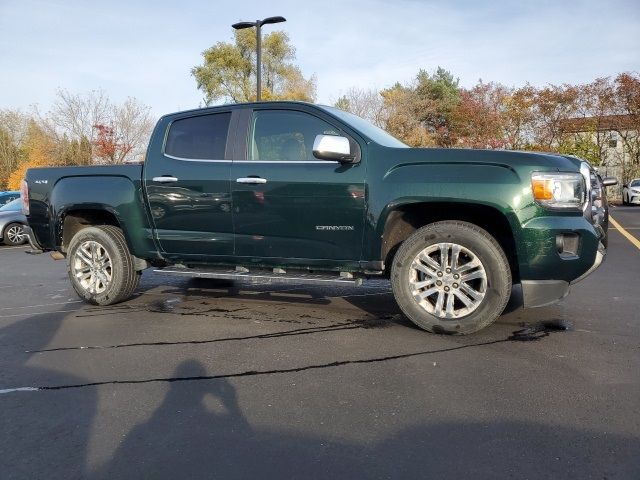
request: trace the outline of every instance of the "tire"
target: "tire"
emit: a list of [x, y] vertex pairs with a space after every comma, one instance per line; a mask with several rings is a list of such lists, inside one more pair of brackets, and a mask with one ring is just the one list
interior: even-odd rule
[[16, 222], [7, 225], [3, 232], [3, 240], [6, 245], [11, 246], [15, 246], [24, 244], [27, 240], [26, 236], [24, 235], [23, 224]]
[[135, 270], [134, 260], [129, 251], [122, 230], [113, 226], [93, 226], [84, 228], [76, 233], [70, 242], [67, 257], [69, 278], [74, 289], [80, 297], [91, 304], [104, 306], [115, 304], [130, 298], [138, 284], [141, 273]]
[[[434, 333], [467, 335], [478, 331], [494, 322], [503, 312], [511, 296], [512, 278], [508, 260], [500, 245], [488, 232], [470, 223], [459, 221], [441, 221], [420, 228], [403, 242], [393, 260], [391, 275], [391, 280], [394, 296], [403, 313], [415, 324], [426, 331]], [[446, 252], [446, 265], [442, 265], [441, 249]]]

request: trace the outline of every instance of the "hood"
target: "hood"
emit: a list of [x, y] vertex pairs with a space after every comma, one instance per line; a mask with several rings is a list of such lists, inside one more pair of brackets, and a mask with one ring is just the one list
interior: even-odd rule
[[582, 160], [576, 157], [570, 157], [546, 152], [499, 150], [484, 150], [449, 148], [396, 148], [384, 147], [390, 151], [390, 155], [396, 162], [403, 163], [439, 162], [450, 163], [477, 163], [516, 167], [528, 167], [535, 170], [543, 170], [573, 172], [578, 172]]

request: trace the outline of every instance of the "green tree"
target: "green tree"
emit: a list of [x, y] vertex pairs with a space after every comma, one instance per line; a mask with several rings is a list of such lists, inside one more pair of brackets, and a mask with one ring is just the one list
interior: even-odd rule
[[[205, 105], [218, 101], [244, 102], [256, 99], [256, 44], [255, 31], [251, 29], [235, 30], [233, 43], [219, 42], [203, 52], [203, 64], [192, 68], [191, 73], [197, 82], [197, 88], [203, 92]], [[284, 99], [310, 101], [315, 101], [316, 85], [315, 77], [305, 78], [295, 63], [295, 49], [290, 43], [288, 35], [281, 31], [275, 31], [264, 36], [262, 43], [262, 98], [266, 100], [279, 100]]]
[[56, 150], [57, 163], [64, 165], [90, 165], [93, 163], [92, 150], [92, 145], [88, 138], [84, 135], [79, 139], [69, 140], [65, 134], [62, 138], [57, 141]]
[[453, 122], [454, 113], [461, 100], [459, 85], [459, 80], [442, 67], [438, 67], [435, 73], [431, 75], [426, 71], [421, 69], [417, 74], [415, 91], [417, 95], [418, 103], [417, 107], [418, 119], [423, 122], [428, 130], [435, 135], [437, 144], [441, 146], [452, 146], [455, 141]]
[[598, 144], [595, 140], [595, 130], [593, 130], [573, 135], [563, 136], [555, 149], [559, 153], [566, 155], [572, 155], [586, 160], [591, 164], [595, 166], [601, 165], [602, 159], [600, 149]]
[[388, 131], [412, 146], [429, 146], [434, 145], [446, 147], [453, 146], [455, 142], [454, 117], [456, 109], [461, 100], [461, 96], [458, 81], [451, 73], [439, 66], [434, 73], [430, 74], [425, 70], [420, 70], [411, 84], [405, 85], [398, 83], [380, 92], [384, 102], [385, 118], [385, 127]]

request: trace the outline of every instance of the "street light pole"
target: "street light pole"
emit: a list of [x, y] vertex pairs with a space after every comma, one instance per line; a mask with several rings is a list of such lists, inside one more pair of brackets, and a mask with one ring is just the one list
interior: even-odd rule
[[257, 53], [257, 88], [256, 101], [261, 101], [261, 42], [261, 24], [258, 20], [256, 23], [256, 31]]
[[270, 24], [284, 22], [287, 20], [281, 16], [275, 16], [273, 17], [269, 17], [262, 20], [257, 20], [254, 22], [239, 22], [232, 25], [233, 28], [237, 30], [248, 28], [256, 27], [257, 58], [257, 88], [256, 97], [257, 101], [261, 101], [261, 39], [261, 27], [266, 24]]

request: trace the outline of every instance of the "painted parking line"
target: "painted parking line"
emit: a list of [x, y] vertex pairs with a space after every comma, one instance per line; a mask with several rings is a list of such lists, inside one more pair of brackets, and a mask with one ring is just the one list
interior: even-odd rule
[[43, 304], [31, 305], [24, 306], [4, 307], [0, 307], [0, 310], [11, 310], [16, 309], [35, 308], [58, 305], [64, 305], [74, 303], [81, 303], [84, 301], [80, 300], [67, 300], [69, 301]]
[[0, 319], [18, 317], [29, 317], [39, 315], [55, 315], [61, 313], [77, 312], [79, 310], [56, 310], [58, 311], [36, 312], [27, 312], [16, 314], [0, 315]]
[[609, 215], [609, 220], [611, 224], [637, 248], [640, 250], [640, 240], [633, 235], [629, 232], [623, 227], [614, 219]]

